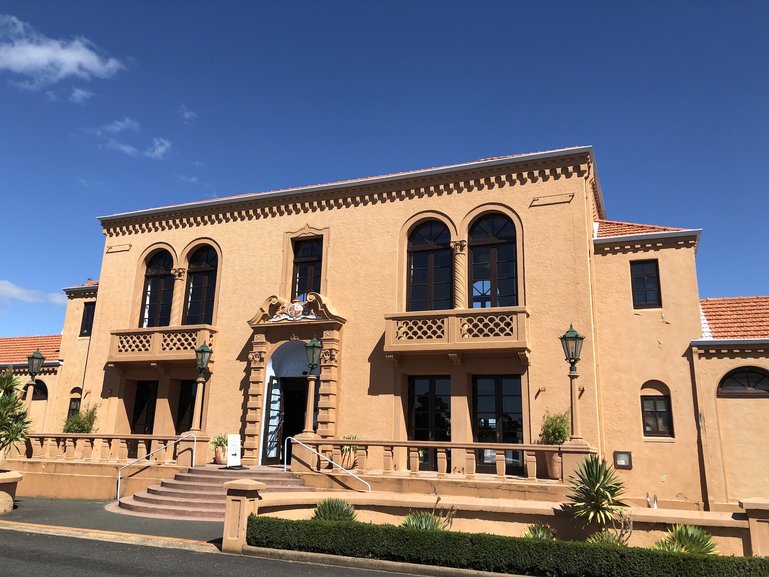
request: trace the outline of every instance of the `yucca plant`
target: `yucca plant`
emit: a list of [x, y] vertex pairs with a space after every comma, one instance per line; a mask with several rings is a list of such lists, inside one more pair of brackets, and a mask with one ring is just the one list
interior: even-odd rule
[[604, 527], [616, 517], [619, 508], [626, 505], [619, 498], [624, 492], [624, 486], [612, 467], [603, 459], [591, 454], [585, 460], [576, 471], [576, 477], [570, 477], [572, 493], [569, 497], [570, 503], [565, 506], [575, 519], [583, 519], [591, 523]]
[[0, 373], [0, 461], [4, 457], [10, 447], [14, 444], [27, 439], [27, 432], [31, 424], [23, 403], [18, 394], [20, 383], [10, 368]]
[[621, 534], [608, 530], [603, 530], [592, 534], [586, 540], [587, 543], [598, 545], [623, 546], [628, 545]]
[[701, 528], [696, 526], [677, 524], [669, 530], [668, 535], [653, 546], [654, 549], [672, 552], [697, 554], [706, 555], [719, 555], [711, 536]]
[[355, 521], [356, 514], [353, 506], [341, 499], [332, 498], [328, 498], [319, 502], [316, 506], [312, 519], [324, 521]]
[[425, 511], [416, 511], [408, 514], [403, 521], [400, 526], [405, 528], [432, 531], [441, 531], [445, 528], [443, 523], [439, 517], [433, 513]]
[[553, 530], [547, 525], [534, 524], [529, 526], [522, 536], [524, 538], [530, 539], [551, 540], [556, 540]]

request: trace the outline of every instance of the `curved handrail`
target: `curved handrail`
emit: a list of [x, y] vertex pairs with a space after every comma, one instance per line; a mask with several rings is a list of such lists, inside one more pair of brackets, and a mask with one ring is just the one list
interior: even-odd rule
[[366, 481], [357, 475], [353, 473], [314, 449], [293, 437], [287, 437], [284, 442], [283, 467], [284, 472], [287, 471], [287, 464], [288, 444], [289, 440], [300, 445], [338, 468], [343, 472], [360, 481], [368, 487], [368, 494], [372, 492], [371, 485]]
[[121, 492], [121, 482], [123, 470], [130, 466], [151, 456], [156, 453], [166, 449], [171, 446], [180, 442], [183, 440], [191, 437], [193, 439], [192, 458], [192, 465], [195, 466], [196, 462], [196, 443], [197, 441], [195, 433], [190, 432], [185, 434], [174, 440], [154, 450], [149, 453], [126, 464], [118, 470], [116, 500], [119, 501]]

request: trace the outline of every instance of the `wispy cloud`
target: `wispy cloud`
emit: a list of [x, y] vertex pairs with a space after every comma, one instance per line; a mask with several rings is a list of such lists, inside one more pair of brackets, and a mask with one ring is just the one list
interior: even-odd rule
[[116, 119], [109, 123], [104, 125], [97, 129], [95, 131], [97, 135], [102, 136], [106, 134], [118, 134], [127, 131], [132, 131], [136, 132], [140, 130], [140, 126], [138, 122], [128, 117], [124, 117], [121, 119]]
[[170, 141], [161, 137], [155, 137], [151, 145], [142, 150], [132, 145], [119, 141], [114, 138], [110, 138], [103, 144], [107, 148], [118, 151], [128, 156], [142, 156], [154, 159], [162, 159], [170, 152], [172, 145]]
[[51, 302], [57, 304], [66, 304], [66, 298], [64, 294], [58, 293], [47, 293], [19, 286], [7, 280], [0, 280], [0, 302], [4, 302], [16, 300], [29, 303], [40, 302]]
[[121, 152], [129, 156], [136, 156], [140, 153], [137, 148], [131, 145], [123, 143], [111, 138], [104, 144], [107, 148]]
[[161, 159], [166, 156], [173, 146], [170, 141], [161, 137], [155, 137], [153, 140], [153, 144], [144, 151], [144, 156], [155, 159]]
[[75, 87], [69, 97], [69, 101], [74, 103], [81, 104], [85, 103], [89, 99], [95, 94], [92, 91]]
[[7, 71], [22, 79], [14, 83], [22, 88], [37, 89], [51, 85], [71, 77], [86, 79], [111, 77], [125, 67], [119, 60], [104, 55], [101, 50], [86, 38], [78, 37], [71, 39], [52, 39], [40, 33], [30, 25], [11, 15], [0, 15], [0, 71]]
[[184, 123], [188, 124], [193, 122], [198, 118], [198, 114], [194, 111], [188, 108], [185, 104], [181, 104], [178, 109], [178, 113], [184, 122]]
[[185, 183], [192, 184], [197, 184], [200, 182], [198, 177], [197, 176], [193, 176], [178, 174], [180, 175], [175, 175], [178, 180]]

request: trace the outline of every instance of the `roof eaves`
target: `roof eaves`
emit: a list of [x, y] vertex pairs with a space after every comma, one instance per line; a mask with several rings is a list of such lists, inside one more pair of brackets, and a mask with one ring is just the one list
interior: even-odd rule
[[688, 237], [694, 235], [699, 243], [699, 239], [702, 229], [682, 229], [684, 230], [655, 232], [601, 237], [593, 238], [594, 244], [613, 244], [621, 242], [632, 241], [659, 240], [670, 238]]
[[691, 346], [696, 347], [723, 346], [738, 346], [761, 345], [769, 345], [769, 338], [759, 338], [737, 339], [719, 339], [715, 338], [713, 339], [700, 339], [691, 341]]

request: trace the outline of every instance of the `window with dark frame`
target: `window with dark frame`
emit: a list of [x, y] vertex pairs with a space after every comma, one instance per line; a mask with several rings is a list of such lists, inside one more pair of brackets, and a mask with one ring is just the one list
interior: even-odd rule
[[671, 403], [670, 396], [656, 396], [641, 396], [643, 432], [644, 436], [670, 437], [674, 437]]
[[173, 259], [168, 251], [160, 250], [152, 255], [147, 262], [140, 320], [140, 327], [151, 327], [168, 326], [170, 322], [171, 306], [173, 294], [174, 277], [172, 273]]
[[301, 301], [306, 301], [308, 293], [313, 292], [319, 293], [321, 289], [321, 281], [323, 249], [323, 238], [316, 238], [297, 240], [293, 241], [294, 258], [293, 267], [292, 295], [297, 297]]
[[81, 400], [79, 397], [71, 397], [69, 403], [67, 418], [72, 417], [80, 412]]
[[209, 245], [202, 245], [190, 256], [187, 273], [187, 281], [185, 297], [185, 304], [182, 325], [210, 324], [213, 322], [213, 314], [218, 264], [218, 256], [214, 248]]
[[[409, 376], [409, 423], [408, 430], [409, 440], [447, 442], [451, 440], [451, 381], [449, 376]], [[420, 450], [420, 469], [435, 470], [437, 466], [437, 453], [435, 449]], [[450, 462], [450, 451], [447, 457]]]
[[82, 337], [90, 337], [91, 335], [94, 318], [95, 302], [85, 302], [84, 305], [79, 336]]
[[407, 311], [447, 310], [453, 308], [453, 257], [450, 245], [450, 234], [446, 225], [439, 221], [429, 220], [418, 225], [411, 233], [408, 240]]
[[769, 397], [769, 371], [756, 367], [747, 366], [734, 369], [726, 374], [721, 380], [718, 387], [717, 392], [717, 397]]
[[41, 380], [35, 380], [32, 396], [32, 401], [41, 400], [48, 400], [48, 390], [46, 384]]
[[658, 264], [658, 260], [646, 260], [642, 261], [630, 261], [633, 302], [634, 309], [645, 308], [657, 308], [661, 307], [661, 296]]
[[470, 268], [469, 289], [472, 308], [481, 308], [511, 306], [518, 306], [516, 238], [516, 231], [512, 221], [502, 214], [492, 213], [482, 217], [475, 222], [469, 231], [469, 250]]

